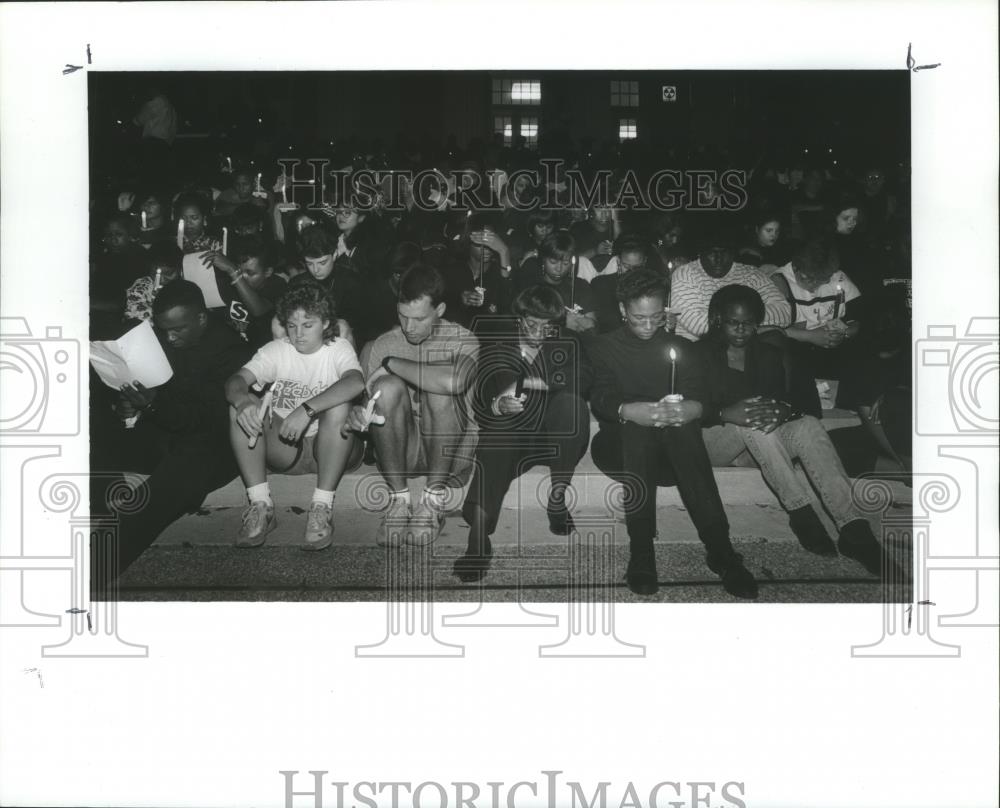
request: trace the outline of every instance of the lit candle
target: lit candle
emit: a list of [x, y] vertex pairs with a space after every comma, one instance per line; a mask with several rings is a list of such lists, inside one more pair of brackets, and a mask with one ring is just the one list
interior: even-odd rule
[[162, 270], [158, 267], [155, 272], [154, 285], [154, 291], [159, 290], [162, 285]]
[[228, 238], [228, 228], [223, 226], [222, 231], [222, 253], [227, 256]]
[[179, 249], [183, 250], [184, 246], [184, 232], [185, 230], [184, 219], [180, 218], [182, 219], [178, 219], [177, 228], [177, 245]]
[[282, 187], [281, 189], [283, 204], [287, 204], [287, 177], [282, 173]]
[[671, 362], [671, 372], [670, 391], [670, 395], [673, 395], [675, 390], [676, 362], [676, 353], [674, 348], [670, 348], [669, 355]]
[[143, 210], [141, 213], [141, 229], [146, 231], [147, 227], [147, 213]]
[[258, 172], [256, 176], [256, 191], [258, 192], [262, 191], [262, 173]]
[[840, 310], [844, 300], [844, 295], [842, 285], [838, 283], [837, 288], [836, 300], [834, 314], [834, 319], [840, 318]]
[[231, 157], [227, 156], [226, 158], [227, 168], [228, 173], [232, 173], [232, 164]]

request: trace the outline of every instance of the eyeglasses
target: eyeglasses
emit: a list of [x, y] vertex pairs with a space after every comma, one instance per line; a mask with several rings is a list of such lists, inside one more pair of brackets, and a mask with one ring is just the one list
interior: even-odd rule
[[530, 322], [523, 318], [519, 318], [520, 327], [527, 335], [535, 337], [552, 338], [558, 336], [558, 326], [552, 322], [534, 323]]
[[626, 317], [631, 324], [638, 326], [645, 325], [652, 326], [657, 328], [665, 326], [667, 322], [668, 316], [666, 312], [662, 312], [658, 314], [647, 316], [635, 316], [626, 312]]

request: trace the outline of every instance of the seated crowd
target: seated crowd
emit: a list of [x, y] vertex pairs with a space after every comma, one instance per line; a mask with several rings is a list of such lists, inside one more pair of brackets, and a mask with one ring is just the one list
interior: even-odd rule
[[[884, 570], [883, 550], [853, 503], [844, 450], [822, 424], [822, 391], [836, 388], [836, 406], [857, 412], [873, 452], [905, 468], [909, 452], [880, 418], [908, 397], [909, 343], [903, 264], [898, 208], [876, 205], [877, 189], [817, 170], [802, 175], [797, 188], [761, 169], [744, 210], [730, 213], [645, 212], [604, 198], [588, 207], [571, 199], [522, 211], [532, 191], [519, 181], [490, 189], [497, 206], [463, 207], [454, 182], [406, 188], [398, 209], [356, 194], [289, 202], [285, 177], [237, 167], [220, 182], [127, 190], [103, 222], [103, 241], [91, 264], [91, 339], [115, 339], [145, 320], [154, 327], [174, 376], [156, 389], [132, 383], [114, 391], [92, 378], [92, 502], [95, 513], [110, 508], [120, 472], [144, 472], [143, 508], [120, 511], [116, 552], [94, 545], [100, 568], [113, 580], [170, 524], [238, 475], [247, 489], [247, 506], [234, 540], [237, 548], [259, 547], [277, 523], [267, 474], [315, 474], [302, 547], [318, 551], [333, 544], [335, 495], [342, 477], [367, 459], [377, 465], [389, 492], [376, 540], [381, 546], [426, 545], [436, 540], [448, 512], [460, 508], [469, 525], [468, 546], [453, 568], [463, 582], [486, 576], [503, 499], [516, 478], [535, 463], [550, 466], [547, 518], [552, 534], [570, 535], [576, 529], [566, 496], [577, 465], [589, 449], [598, 468], [624, 486], [630, 553], [626, 582], [636, 594], [656, 593], [656, 487], [675, 485], [706, 549], [706, 563], [734, 597], [755, 598], [758, 586], [734, 549], [713, 466], [756, 466], [789, 515], [790, 526], [806, 551], [853, 558], [875, 575]], [[797, 458], [839, 534], [831, 539], [793, 465]], [[425, 477], [424, 491], [412, 502], [407, 479]], [[472, 154], [460, 170], [483, 173]], [[431, 206], [413, 204], [414, 193], [426, 193]], [[215, 283], [206, 297], [204, 269]]]

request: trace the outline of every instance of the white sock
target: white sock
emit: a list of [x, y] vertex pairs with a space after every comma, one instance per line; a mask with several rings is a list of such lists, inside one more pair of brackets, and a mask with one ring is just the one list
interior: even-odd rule
[[328, 491], [316, 488], [313, 493], [311, 502], [316, 503], [321, 503], [332, 509], [335, 493], [335, 491]]
[[395, 491], [391, 493], [391, 501], [403, 501], [408, 507], [411, 503], [410, 492], [408, 488], [401, 491]]
[[273, 505], [268, 481], [263, 483], [253, 486], [246, 487], [248, 499], [250, 503], [257, 502], [262, 502], [269, 506]]
[[447, 503], [448, 493], [444, 486], [436, 486], [433, 488], [425, 488], [422, 496], [422, 500], [437, 510], [444, 510]]

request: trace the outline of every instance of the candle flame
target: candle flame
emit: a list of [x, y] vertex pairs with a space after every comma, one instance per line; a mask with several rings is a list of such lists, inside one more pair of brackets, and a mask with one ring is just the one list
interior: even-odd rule
[[671, 360], [672, 361], [676, 361], [676, 353], [674, 348], [670, 348], [669, 352], [669, 356]]

